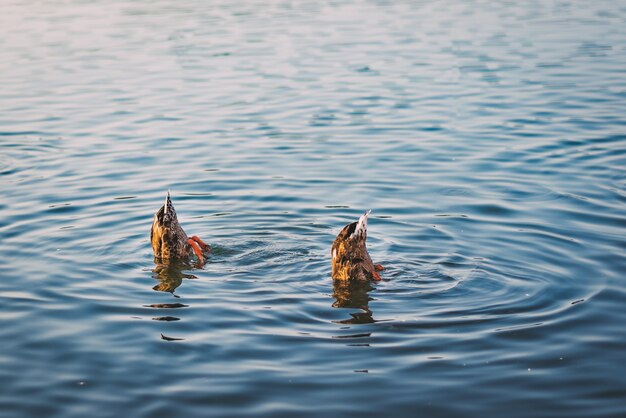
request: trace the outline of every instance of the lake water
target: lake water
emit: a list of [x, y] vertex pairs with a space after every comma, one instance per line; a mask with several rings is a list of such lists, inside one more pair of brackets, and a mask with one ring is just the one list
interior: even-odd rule
[[[286, 1], [6, 1], [0, 7], [0, 417], [7, 417], [371, 417], [626, 417], [626, 1], [401, 1], [290, 2]], [[204, 268], [155, 266], [148, 237], [153, 216], [169, 188], [185, 231], [209, 242], [215, 249]], [[348, 287], [334, 285], [330, 275], [330, 245], [341, 228], [371, 208], [368, 244], [373, 261], [387, 266], [380, 283]]]

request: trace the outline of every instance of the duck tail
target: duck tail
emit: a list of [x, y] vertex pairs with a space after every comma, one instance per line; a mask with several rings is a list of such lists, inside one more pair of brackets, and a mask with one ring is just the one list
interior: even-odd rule
[[172, 203], [170, 195], [170, 191], [168, 190], [165, 200], [163, 208], [163, 218], [165, 222], [167, 222], [171, 220], [176, 219], [176, 212]]
[[166, 214], [169, 212], [169, 208], [173, 206], [170, 197], [170, 190], [168, 189], [164, 204], [164, 213]]
[[350, 238], [355, 237], [361, 235], [366, 236], [367, 228], [368, 217], [371, 212], [371, 210], [367, 210], [359, 219], [357, 223], [357, 225], [354, 231], [351, 235]]

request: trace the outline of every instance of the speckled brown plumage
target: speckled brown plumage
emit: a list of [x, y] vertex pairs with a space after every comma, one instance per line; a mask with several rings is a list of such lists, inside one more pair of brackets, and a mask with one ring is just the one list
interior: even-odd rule
[[160, 262], [165, 262], [173, 260], [181, 260], [188, 259], [195, 252], [201, 262], [203, 261], [202, 252], [208, 252], [210, 247], [194, 236], [190, 239], [180, 225], [178, 221], [176, 212], [172, 203], [168, 192], [164, 205], [155, 213], [150, 236], [153, 250], [155, 258]]
[[380, 276], [376, 271], [384, 269], [379, 265], [374, 265], [370, 257], [366, 247], [368, 210], [357, 222], [351, 223], [345, 226], [336, 238], [331, 248], [332, 266], [332, 278], [338, 280], [380, 280]]

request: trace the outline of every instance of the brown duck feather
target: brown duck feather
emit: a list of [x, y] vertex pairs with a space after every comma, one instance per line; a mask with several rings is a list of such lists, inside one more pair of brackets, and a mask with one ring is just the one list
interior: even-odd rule
[[164, 205], [155, 213], [151, 230], [151, 242], [155, 258], [160, 261], [164, 261], [189, 258], [193, 252], [193, 248], [188, 242], [189, 238], [179, 223], [176, 212], [172, 203], [168, 192]]
[[331, 248], [332, 266], [332, 278], [338, 280], [381, 280], [376, 270], [381, 270], [382, 266], [374, 265], [368, 252], [366, 247], [367, 229], [367, 221], [370, 211], [367, 211], [357, 222], [353, 222], [345, 226], [337, 236]]

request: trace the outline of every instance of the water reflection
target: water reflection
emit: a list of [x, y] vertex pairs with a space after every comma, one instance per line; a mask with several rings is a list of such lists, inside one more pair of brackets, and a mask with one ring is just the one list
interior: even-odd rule
[[336, 301], [331, 305], [336, 308], [349, 308], [360, 309], [360, 312], [354, 312], [350, 313], [351, 318], [335, 322], [345, 324], [366, 324], [376, 322], [372, 312], [369, 308], [369, 301], [373, 299], [367, 294], [374, 289], [371, 285], [369, 281], [351, 281], [335, 280], [333, 283], [333, 297]]
[[183, 279], [197, 279], [197, 277], [191, 274], [184, 273], [183, 271], [192, 268], [189, 264], [181, 262], [163, 264], [155, 261], [156, 267], [152, 270], [153, 276], [158, 282], [152, 289], [156, 291], [169, 292], [173, 294], [176, 289], [182, 284]]

